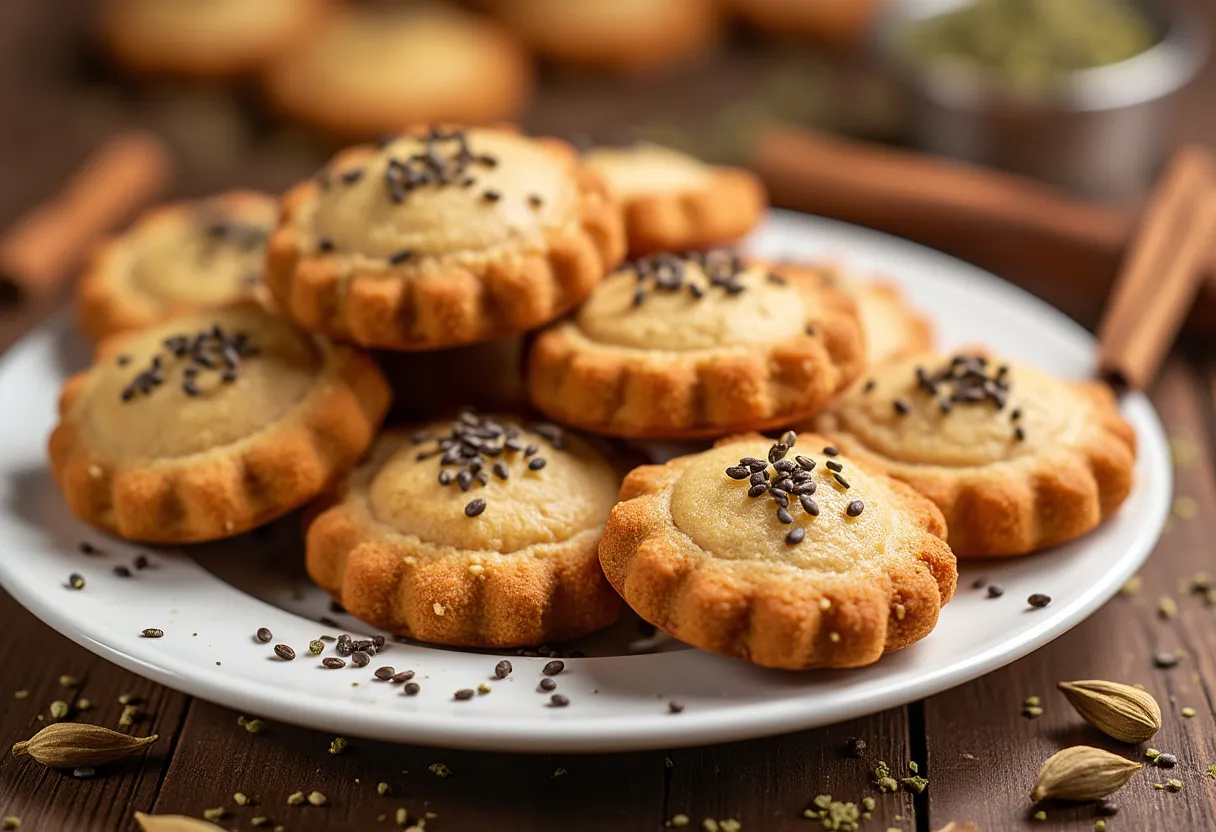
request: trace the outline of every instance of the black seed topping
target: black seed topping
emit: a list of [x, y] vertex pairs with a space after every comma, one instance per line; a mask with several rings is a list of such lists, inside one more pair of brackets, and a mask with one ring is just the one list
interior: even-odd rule
[[141, 637], [145, 638], [156, 639], [162, 638], [164, 635], [164, 631], [158, 628], [146, 628], [141, 633]]
[[499, 679], [504, 679], [512, 673], [513, 667], [510, 661], [506, 660], [502, 660], [495, 665], [495, 676]]
[[867, 393], [872, 392], [876, 385], [876, 381], [873, 379], [868, 379], [864, 384], [862, 390], [863, 393]]
[[268, 643], [273, 640], [273, 634], [268, 628], [262, 627], [257, 630], [256, 634], [257, 640], [263, 643]]
[[130, 363], [132, 359], [130, 355], [122, 354], [117, 357], [116, 362], [118, 366], [126, 366]]
[[684, 704], [676, 700], [670, 700], [668, 703], [668, 711], [672, 714], [677, 714], [682, 712], [685, 708]]
[[542, 671], [546, 676], [554, 676], [560, 674], [565, 668], [564, 662], [555, 660], [556, 661], [551, 661], [545, 665]]
[[811, 516], [819, 516], [819, 508], [815, 500], [811, 497], [807, 495], [802, 495], [799, 499], [802, 507], [807, 514]]
[[402, 249], [389, 256], [388, 260], [390, 264], [395, 265], [403, 264], [413, 257], [413, 251], [409, 249]]
[[569, 698], [561, 694], [553, 694], [550, 698], [550, 705], [553, 707], [567, 707], [570, 703]]
[[816, 466], [815, 461], [805, 456], [799, 455], [795, 457], [796, 464], [802, 469], [806, 471], [812, 471]]
[[398, 684], [410, 681], [415, 675], [415, 671], [411, 670], [406, 670], [395, 674], [391, 677], [390, 682], [394, 684]]
[[754, 485], [749, 488], [748, 495], [753, 498], [763, 495], [768, 489], [768, 485], [762, 482], [762, 483]]
[[495, 476], [502, 480], [505, 480], [509, 479], [509, 469], [505, 462], [500, 460], [494, 463], [492, 470]]
[[472, 699], [475, 695], [475, 690], [471, 689], [460, 689], [455, 692], [454, 698], [459, 701], [464, 701]]
[[274, 651], [278, 657], [285, 661], [290, 661], [295, 659], [296, 655], [294, 649], [285, 644], [279, 644], [274, 647]]
[[449, 486], [453, 480], [452, 473], [448, 470], [444, 469], [439, 472], [437, 480], [441, 486]]
[[412, 696], [418, 694], [420, 690], [420, 684], [413, 682], [407, 682], [403, 688], [403, 695]]
[[370, 655], [366, 652], [361, 650], [357, 650], [351, 654], [351, 661], [355, 666], [360, 667], [367, 666], [370, 662]]
[[786, 536], [786, 540], [787, 544], [794, 545], [801, 543], [805, 537], [805, 530], [800, 527], [794, 527]]
[[128, 567], [122, 565], [114, 567], [113, 571], [115, 575], [121, 578], [129, 578], [132, 574]]
[[375, 678], [384, 681], [390, 680], [395, 674], [395, 669], [390, 666], [382, 666], [375, 671], [374, 674]]
[[1047, 595], [1039, 593], [1029, 595], [1027, 602], [1030, 606], [1037, 608], [1042, 608], [1048, 606], [1051, 602], [1051, 597]]
[[828, 470], [835, 472], [843, 472], [843, 466], [838, 462], [834, 460], [828, 460], [825, 464]]
[[997, 584], [990, 584], [987, 588], [987, 598], [996, 598], [1001, 597], [1004, 593], [1003, 587]]
[[534, 208], [539, 208], [543, 206], [544, 201], [542, 197], [536, 194], [529, 194], [528, 199], [529, 205]]
[[725, 472], [730, 479], [739, 480], [749, 479], [752, 470], [744, 466], [740, 465], [727, 468]]
[[529, 461], [528, 466], [529, 470], [534, 471], [539, 471], [545, 467], [548, 461], [543, 457], [534, 457]]
[[846, 510], [846, 514], [851, 517], [857, 517], [864, 511], [864, 503], [860, 500], [853, 500], [848, 506]]
[[785, 443], [778, 442], [771, 447], [768, 456], [769, 462], [774, 463], [783, 458], [788, 452], [789, 448]]
[[322, 665], [329, 669], [340, 669], [345, 667], [346, 663], [343, 659], [334, 657], [328, 657], [322, 660]]
[[540, 681], [539, 686], [540, 689], [547, 692], [556, 689], [557, 685], [556, 681], [550, 678], [545, 678]]
[[324, 237], [326, 238], [319, 238], [317, 242], [317, 247], [320, 252], [332, 252], [335, 247], [334, 241], [330, 238]]
[[201, 394], [196, 380], [200, 373], [207, 371], [219, 372], [223, 381], [235, 381], [241, 360], [259, 354], [259, 350], [250, 344], [248, 334], [241, 332], [228, 334], [216, 323], [210, 328], [194, 334], [180, 334], [164, 339], [162, 343], [169, 355], [157, 354], [153, 356], [147, 369], [141, 371], [121, 393], [121, 400], [130, 401], [141, 395], [148, 395], [165, 383], [164, 371], [168, 361], [184, 361], [182, 388], [187, 397]]
[[1018, 441], [1024, 441], [1026, 437], [1025, 429], [1020, 425], [1015, 427], [1014, 434], [1014, 438]]
[[364, 176], [364, 170], [356, 168], [345, 171], [340, 175], [341, 181], [346, 184], [353, 184], [359, 181]]
[[486, 502], [484, 498], [474, 498], [465, 506], [464, 513], [470, 518], [478, 516], [484, 512], [486, 508]]
[[834, 472], [833, 477], [838, 484], [847, 490], [851, 487], [848, 481], [838, 472]]
[[482, 196], [485, 201], [493, 203], [499, 201], [501, 198], [501, 193], [491, 189], [483, 192]]
[[766, 279], [771, 283], [775, 285], [786, 285], [787, 281], [784, 277], [776, 273], [771, 272], [766, 275]]
[[[634, 297], [635, 306], [645, 302], [647, 287], [664, 292], [677, 292], [686, 287], [694, 299], [702, 299], [710, 288], [718, 287], [730, 296], [744, 291], [746, 287], [737, 281], [746, 268], [741, 258], [727, 251], [712, 251], [708, 252], [691, 252], [680, 254], [666, 253], [652, 255], [622, 264], [620, 271], [633, 271], [639, 284]], [[702, 276], [695, 276], [687, 270], [690, 265], [699, 266]]]
[[823, 453], [828, 456], [838, 456], [839, 452], [837, 448], [833, 446], [825, 446], [823, 449]]
[[910, 407], [907, 402], [901, 399], [895, 399], [893, 402], [893, 408], [898, 415], [907, 415], [910, 411]]
[[68, 586], [73, 589], [80, 590], [85, 587], [85, 579], [79, 573], [72, 573], [68, 579]]
[[779, 508], [778, 507], [777, 516], [778, 521], [783, 524], [789, 524], [793, 522], [793, 518], [785, 507]]

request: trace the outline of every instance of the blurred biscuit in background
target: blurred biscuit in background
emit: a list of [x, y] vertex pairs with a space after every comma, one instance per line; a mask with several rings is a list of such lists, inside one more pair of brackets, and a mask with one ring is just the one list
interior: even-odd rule
[[862, 40], [874, 15], [882, 4], [882, 0], [722, 0], [724, 7], [757, 28], [773, 34], [804, 36], [835, 45], [854, 45]]
[[528, 57], [509, 33], [491, 21], [448, 6], [427, 3], [337, 7], [316, 34], [285, 54], [269, 68], [265, 78], [266, 93], [272, 104], [286, 115], [330, 133], [352, 139], [372, 137], [419, 123], [439, 122], [481, 124], [513, 119], [527, 99], [531, 88], [531, 71]]
[[329, 0], [207, 0], [203, 2], [173, 2], [169, 0], [107, 0], [101, 14], [101, 39], [115, 60], [128, 69], [142, 73], [199, 79], [226, 79], [256, 71], [311, 32], [321, 19]]
[[642, 74], [679, 64], [707, 50], [718, 38], [719, 16], [713, 0], [530, 0], [483, 0], [483, 5], [497, 15], [536, 53], [556, 62], [623, 74]]

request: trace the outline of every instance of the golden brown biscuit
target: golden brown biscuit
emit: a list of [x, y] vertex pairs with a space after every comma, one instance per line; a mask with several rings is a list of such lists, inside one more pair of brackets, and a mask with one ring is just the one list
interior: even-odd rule
[[288, 50], [320, 23], [328, 0], [192, 0], [185, 2], [158, 0], [108, 0], [103, 11], [101, 34], [106, 46], [120, 63], [137, 71], [205, 79], [229, 78], [256, 70], [275, 57]]
[[531, 402], [549, 417], [596, 433], [627, 437], [689, 437], [718, 435], [785, 425], [817, 410], [861, 373], [865, 354], [861, 328], [851, 299], [818, 281], [770, 273], [763, 263], [749, 263], [727, 251], [703, 254], [657, 255], [636, 261], [607, 277], [573, 317], [553, 325], [538, 335], [529, 357], [527, 380]]
[[584, 154], [585, 165], [602, 176], [623, 206], [630, 253], [635, 256], [654, 252], [706, 248], [732, 242], [748, 233], [762, 219], [767, 203], [767, 194], [757, 177], [742, 168], [714, 167], [685, 154], [657, 145], [641, 143], [623, 147], [599, 147]]
[[580, 167], [571, 147], [553, 139], [531, 139], [505, 130], [427, 131], [398, 137], [379, 147], [359, 146], [340, 153], [320, 178], [297, 185], [284, 196], [282, 223], [270, 240], [267, 282], [280, 307], [301, 324], [339, 339], [387, 349], [433, 349], [502, 338], [544, 324], [578, 304], [623, 256], [624, 240], [618, 212], [598, 177]]
[[767, 666], [791, 669], [861, 666], [925, 637], [935, 626], [941, 608], [953, 595], [957, 578], [955, 560], [943, 539], [946, 529], [935, 505], [903, 484], [839, 454], [817, 435], [788, 433], [775, 444], [759, 435], [731, 437], [708, 451], [637, 469], [627, 477], [600, 544], [600, 560], [612, 585], [641, 617], [693, 646]]
[[708, 49], [716, 39], [719, 27], [718, 14], [713, 0], [578, 0], [490, 0], [487, 4], [535, 52], [554, 61], [622, 74], [653, 72], [685, 62]]
[[306, 533], [309, 575], [353, 615], [376, 626], [426, 642], [483, 647], [512, 647], [573, 638], [605, 626], [615, 619], [621, 604], [600, 570], [596, 547], [620, 481], [608, 463], [587, 445], [550, 425], [522, 426], [517, 420], [486, 417], [465, 409], [456, 420], [429, 424], [420, 431], [389, 430], [377, 440], [369, 457], [329, 499]]
[[808, 36], [831, 44], [850, 45], [862, 40], [881, 0], [725, 0], [727, 7], [757, 27], [774, 34]]
[[95, 341], [125, 330], [141, 328], [177, 315], [224, 307], [238, 301], [255, 299], [261, 292], [267, 239], [278, 218], [278, 200], [255, 192], [234, 191], [209, 199], [158, 207], [141, 218], [130, 231], [99, 246], [83, 273], [77, 292], [77, 309], [80, 328]]
[[1075, 538], [1095, 527], [1124, 501], [1131, 489], [1135, 456], [1135, 431], [1120, 417], [1109, 389], [1098, 383], [1067, 382], [1023, 364], [994, 360], [975, 352], [948, 358], [922, 356], [871, 369], [868, 377], [812, 422], [840, 446], [841, 450], [906, 482], [934, 501], [946, 517], [951, 547], [959, 557], [1021, 555]]
[[49, 441], [51, 469], [74, 515], [127, 539], [169, 543], [197, 542], [235, 535], [273, 519], [317, 496], [332, 478], [352, 466], [368, 446], [390, 402], [387, 385], [369, 357], [348, 347], [332, 345], [251, 304], [181, 318], [104, 342], [95, 366], [67, 380], [60, 399], [60, 420]]
[[267, 72], [265, 82], [268, 99], [288, 116], [338, 135], [356, 139], [368, 139], [417, 124], [441, 122], [469, 125], [510, 120], [519, 112], [531, 89], [531, 74], [528, 59], [511, 35], [492, 22], [447, 6], [430, 3], [407, 6], [347, 6], [335, 11], [316, 35], [283, 56]]

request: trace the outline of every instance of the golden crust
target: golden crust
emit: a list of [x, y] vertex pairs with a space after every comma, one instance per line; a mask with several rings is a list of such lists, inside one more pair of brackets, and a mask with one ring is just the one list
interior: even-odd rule
[[[607, 486], [607, 493], [588, 497], [602, 506], [593, 524], [551, 540], [531, 540], [513, 552], [435, 542], [396, 526], [373, 507], [372, 485], [395, 454], [416, 452], [407, 437], [414, 431], [391, 430], [381, 435], [366, 462], [322, 499], [307, 528], [307, 567], [311, 578], [356, 617], [377, 627], [429, 643], [488, 648], [518, 647], [574, 638], [609, 625], [619, 613], [620, 600], [605, 579], [596, 553], [602, 524], [614, 496], [616, 477], [588, 485]], [[498, 510], [497, 495], [489, 492], [487, 513]], [[479, 521], [458, 515], [451, 522], [471, 525]], [[523, 476], [521, 465], [513, 465], [512, 482]], [[464, 500], [460, 494], [445, 493], [441, 496]]]
[[[855, 667], [875, 662], [883, 653], [901, 649], [926, 636], [935, 626], [941, 607], [953, 596], [957, 578], [954, 558], [944, 541], [945, 527], [939, 510], [911, 489], [870, 470], [896, 521], [895, 529], [877, 571], [821, 571], [768, 560], [738, 561], [703, 549], [688, 531], [677, 527], [673, 518], [673, 494], [681, 478], [701, 454], [674, 459], [665, 465], [639, 467], [627, 477], [600, 544], [600, 559], [610, 582], [640, 617], [693, 646], [771, 667], [790, 669]], [[763, 438], [743, 435], [725, 440], [715, 447], [734, 446]], [[821, 436], [799, 435], [799, 446], [824, 444]], [[738, 534], [745, 537], [750, 532], [740, 524]]]
[[[360, 351], [312, 338], [321, 356], [321, 367], [313, 387], [278, 420], [234, 442], [187, 455], [165, 458], [133, 457], [93, 447], [76, 413], [76, 406], [88, 392], [91, 369], [67, 380], [60, 398], [60, 420], [49, 440], [50, 468], [72, 511], [78, 518], [126, 539], [160, 543], [202, 542], [240, 534], [284, 514], [314, 498], [336, 476], [352, 466], [369, 445], [389, 405], [391, 392], [372, 359]], [[122, 333], [99, 347], [99, 362], [115, 354], [134, 336]]]
[[531, 402], [549, 417], [597, 434], [636, 438], [687, 438], [716, 436], [750, 430], [762, 430], [788, 424], [819, 409], [863, 372], [864, 342], [853, 301], [818, 282], [791, 276], [788, 283], [814, 299], [810, 316], [794, 335], [771, 342], [719, 348], [667, 351], [602, 344], [586, 333], [577, 320], [564, 320], [539, 333], [528, 357], [527, 385]]
[[[841, 450], [909, 484], [940, 507], [949, 529], [949, 544], [959, 558], [978, 558], [1029, 554], [1080, 537], [1099, 525], [1123, 503], [1133, 487], [1136, 440], [1133, 428], [1119, 415], [1113, 394], [1101, 383], [1055, 381], [1059, 389], [1038, 396], [1050, 399], [1050, 408], [1067, 410], [1072, 427], [1058, 436], [1028, 428], [1024, 445], [1030, 446], [1024, 454], [983, 464], [953, 464], [892, 457], [886, 451], [868, 447], [865, 439], [840, 411], [858, 397], [868, 395], [859, 384], [826, 412], [812, 420], [812, 426], [832, 438]], [[1009, 407], [997, 415], [1002, 419], [1018, 404], [1012, 398]]]
[[[441, 122], [469, 125], [488, 124], [513, 118], [525, 103], [533, 86], [530, 60], [516, 39], [493, 22], [450, 8], [431, 6], [404, 12], [393, 8], [384, 11], [336, 7], [316, 35], [283, 55], [265, 73], [264, 83], [270, 103], [286, 115], [337, 136], [363, 141], [414, 124]], [[377, 66], [366, 65], [348, 72], [344, 65], [348, 42], [361, 37], [367, 42], [362, 49], [386, 53]], [[385, 41], [396, 31], [398, 44], [391, 49]], [[428, 64], [420, 73], [416, 56]]]
[[[101, 39], [120, 64], [134, 71], [199, 80], [227, 79], [254, 71], [299, 42], [321, 23], [329, 0], [276, 0], [260, 9], [244, 0], [230, 0], [230, 9], [240, 14], [240, 20], [229, 27], [217, 24], [199, 27], [199, 17], [217, 14], [209, 5], [165, 3], [156, 0], [108, 0], [101, 22]], [[167, 25], [166, 17], [178, 17], [177, 25]]]
[[[219, 217], [251, 220], [272, 217], [278, 212], [274, 198], [258, 192], [236, 190], [203, 200], [165, 205], [150, 210], [126, 233], [103, 242], [93, 253], [83, 271], [76, 292], [77, 325], [90, 339], [97, 342], [123, 331], [140, 329], [170, 318], [221, 307], [244, 300], [268, 300], [263, 286], [246, 281], [222, 296], [203, 300], [158, 295], [132, 278], [132, 273], [151, 240], [177, 228], [192, 228], [199, 212], [211, 210]], [[206, 279], [206, 268], [200, 268], [200, 280]]]
[[716, 40], [719, 28], [719, 15], [713, 0], [670, 0], [660, 3], [638, 0], [623, 5], [619, 0], [596, 0], [572, 3], [567, 0], [491, 0], [489, 7], [521, 37], [533, 51], [555, 61], [589, 67], [623, 75], [649, 73], [682, 63], [702, 52]]
[[[374, 269], [357, 267], [348, 274], [339, 259], [326, 253], [306, 252], [298, 219], [307, 205], [317, 200], [323, 186], [314, 179], [297, 185], [284, 195], [282, 221], [270, 240], [266, 281], [279, 307], [301, 325], [339, 339], [371, 347], [401, 350], [434, 349], [503, 338], [541, 325], [573, 308], [588, 295], [600, 278], [624, 256], [624, 236], [618, 212], [599, 177], [578, 165], [573, 149], [558, 140], [534, 140], [575, 181], [578, 196], [573, 221], [564, 228], [547, 230], [540, 250], [517, 250], [476, 266], [435, 257], [424, 273], [417, 262]], [[371, 145], [344, 150], [334, 161], [334, 166], [356, 165], [379, 154]]]
[[628, 198], [624, 203], [625, 221], [631, 256], [666, 250], [701, 249], [733, 242], [750, 232], [763, 216], [767, 203], [767, 194], [755, 174], [740, 168], [717, 168], [704, 188], [676, 193], [645, 194]]

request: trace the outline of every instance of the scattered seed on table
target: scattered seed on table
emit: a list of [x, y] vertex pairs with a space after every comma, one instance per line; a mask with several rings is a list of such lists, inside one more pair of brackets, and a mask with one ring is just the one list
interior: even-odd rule
[[670, 714], [677, 714], [682, 712], [685, 708], [684, 704], [676, 700], [672, 700], [668, 702], [668, 709]]
[[857, 737], [850, 737], [843, 746], [843, 753], [848, 756], [856, 758], [860, 758], [863, 756], [867, 746], [865, 741]]
[[379, 796], [384, 796], [390, 792], [390, 785], [386, 782], [380, 782], [377, 786], [376, 791]]
[[1051, 597], [1047, 595], [1039, 593], [1035, 593], [1028, 597], [1027, 602], [1030, 606], [1037, 608], [1042, 608], [1048, 606], [1051, 602]]
[[1181, 716], [1185, 718], [1194, 718], [1196, 715], [1196, 710], [1190, 707], [1184, 707], [1180, 712]]
[[162, 638], [164, 634], [163, 630], [156, 628], [145, 628], [141, 633], [141, 637], [155, 639]]
[[343, 659], [335, 657], [328, 657], [322, 660], [323, 666], [330, 669], [340, 669], [345, 667], [346, 663]]
[[114, 567], [113, 571], [115, 575], [121, 578], [129, 578], [133, 575], [128, 567], [119, 565]]
[[285, 661], [291, 661], [295, 659], [296, 655], [294, 649], [285, 644], [279, 644], [274, 647], [274, 651], [278, 657]]
[[545, 678], [540, 681], [539, 686], [542, 691], [551, 691], [556, 688], [557, 684], [552, 678]]
[[1001, 597], [1004, 593], [1003, 587], [997, 584], [990, 584], [987, 588], [987, 598], [996, 598]]
[[312, 791], [307, 797], [307, 802], [314, 807], [320, 807], [326, 804], [327, 800], [326, 796], [322, 793], [318, 791]]
[[49, 710], [50, 715], [53, 719], [60, 720], [64, 719], [68, 715], [70, 708], [66, 701], [57, 700], [50, 703]]
[[1176, 653], [1168, 652], [1158, 652], [1153, 657], [1153, 662], [1156, 667], [1162, 669], [1170, 669], [1175, 667], [1179, 663], [1180, 659]]
[[303, 792], [297, 792], [290, 795], [287, 799], [287, 805], [301, 805], [307, 800]]
[[404, 685], [403, 691], [404, 695], [411, 696], [418, 694], [420, 690], [420, 685], [413, 682], [409, 682]]
[[343, 753], [348, 746], [348, 741], [342, 737], [336, 737], [331, 743], [329, 750], [330, 754], [338, 755]]
[[495, 665], [495, 676], [499, 679], [504, 679], [512, 673], [513, 667], [510, 661], [502, 660]]
[[78, 573], [72, 573], [68, 579], [68, 587], [75, 590], [82, 590], [85, 586], [85, 579]]
[[454, 699], [462, 701], [471, 699], [476, 695], [476, 691], [472, 689], [458, 689], [454, 695]]
[[565, 668], [564, 662], [555, 660], [547, 663], [542, 670], [543, 674], [547, 676], [554, 676], [560, 674]]
[[366, 652], [359, 650], [351, 654], [351, 663], [358, 667], [364, 667], [370, 663], [370, 655]]
[[85, 779], [93, 777], [96, 773], [95, 768], [87, 766], [81, 766], [83, 767], [78, 767], [73, 770], [73, 777], [80, 779]]
[[257, 630], [256, 634], [257, 640], [263, 643], [268, 643], [273, 640], [273, 634], [268, 628], [262, 627]]
[[309, 651], [312, 655], [317, 656], [324, 652], [325, 645], [323, 641], [319, 639], [310, 641], [309, 646]]
[[492, 687], [488, 683], [484, 682], [479, 683], [477, 689], [478, 694], [482, 695], [490, 693], [492, 691]]
[[396, 672], [394, 668], [390, 666], [383, 666], [374, 671], [374, 677], [380, 680], [386, 681], [392, 678]]
[[570, 700], [564, 695], [555, 693], [550, 698], [550, 705], [553, 707], [565, 707], [570, 704]]
[[1161, 753], [1156, 757], [1154, 762], [1158, 767], [1169, 769], [1174, 768], [1177, 764], [1177, 759], [1176, 755], [1165, 753]]

